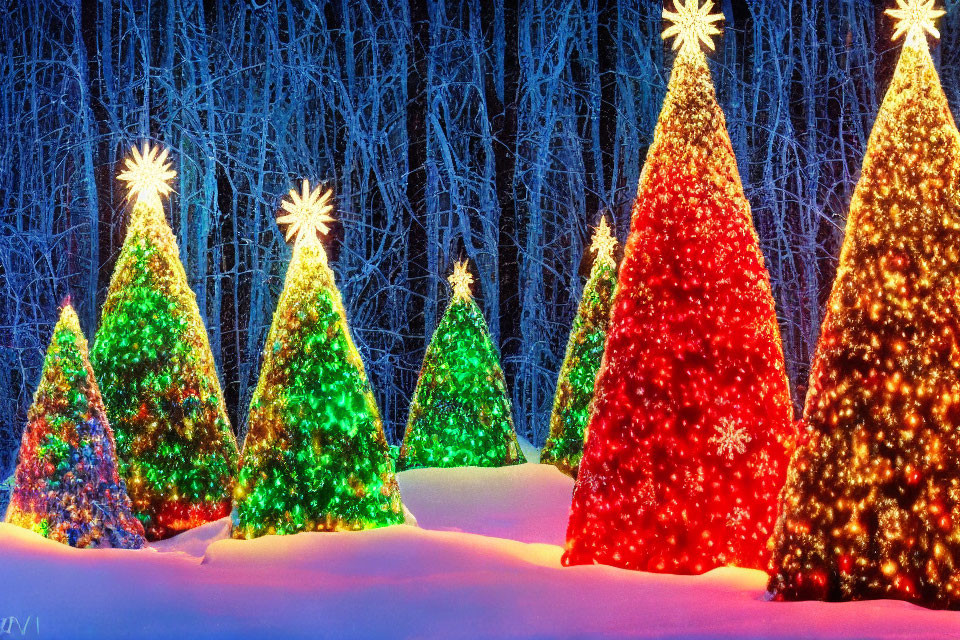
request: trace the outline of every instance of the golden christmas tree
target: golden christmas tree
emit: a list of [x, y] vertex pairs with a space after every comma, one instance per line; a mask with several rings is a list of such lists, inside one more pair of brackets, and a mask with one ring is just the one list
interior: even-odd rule
[[829, 599], [899, 598], [934, 607], [960, 607], [960, 332], [960, 296], [960, 138], [927, 46], [926, 35], [938, 36], [933, 21], [944, 13], [928, 0], [898, 0], [898, 8], [887, 12], [898, 20], [895, 37], [907, 35], [898, 65], [870, 136], [861, 175], [853, 197], [839, 263], [810, 376], [801, 443], [791, 463], [775, 537], [770, 588], [778, 599]]

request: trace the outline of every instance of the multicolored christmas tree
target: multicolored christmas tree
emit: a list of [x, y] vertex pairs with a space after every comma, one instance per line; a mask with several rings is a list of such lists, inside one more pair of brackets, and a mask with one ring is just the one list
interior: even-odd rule
[[259, 382], [251, 402], [248, 426], [237, 482], [234, 536], [242, 538], [320, 530], [364, 529], [404, 522], [404, 512], [379, 412], [359, 354], [349, 332], [344, 307], [320, 237], [329, 231], [332, 192], [312, 189], [304, 179], [301, 195], [292, 190], [279, 223], [287, 225], [287, 240], [294, 238], [293, 256], [267, 339]]
[[74, 311], [68, 302], [63, 307], [46, 355], [41, 381], [28, 414], [28, 423], [22, 439], [11, 502], [7, 514], [7, 522], [38, 532], [46, 537], [75, 547], [106, 546], [134, 549], [144, 545], [144, 530], [139, 520], [133, 516], [129, 497], [118, 475], [113, 433], [106, 419], [100, 393], [90, 363], [87, 344]]
[[721, 109], [718, 104], [701, 42], [711, 47], [719, 15], [710, 15], [712, 2], [678, 1], [676, 12], [663, 11], [672, 24], [664, 33], [679, 49], [653, 142], [643, 170], [613, 304], [603, 362], [596, 382], [594, 403], [574, 495], [563, 561], [565, 565], [599, 563], [656, 572], [700, 573], [728, 563], [754, 568], [767, 567], [767, 547], [794, 438], [793, 416], [772, 292]]
[[773, 544], [771, 589], [780, 600], [898, 598], [929, 606], [960, 608], [960, 259], [960, 137], [928, 49], [925, 32], [937, 36], [933, 21], [944, 13], [929, 0], [898, 0], [899, 8], [887, 12], [899, 20], [894, 37], [907, 36], [892, 82], [877, 117], [852, 202], [838, 268], [812, 368], [800, 444], [791, 464]]
[[497, 350], [489, 334], [485, 320], [470, 291], [473, 279], [464, 260], [456, 264], [449, 280], [452, 286], [452, 299], [427, 348], [410, 410], [407, 429], [398, 465], [402, 469], [419, 467], [502, 466], [523, 462], [512, 420], [511, 409]]
[[596, 256], [580, 301], [579, 309], [570, 333], [565, 357], [560, 371], [550, 424], [550, 434], [541, 454], [540, 463], [555, 464], [563, 473], [576, 477], [581, 457], [596, 377], [603, 355], [612, 299], [616, 285], [616, 265], [614, 254], [617, 243], [604, 217], [593, 235], [591, 250]]
[[168, 181], [175, 176], [167, 161], [167, 152], [145, 145], [142, 154], [135, 148], [120, 179], [127, 182], [133, 208], [128, 230], [110, 285], [92, 355], [111, 426], [115, 429], [121, 475], [125, 478], [135, 512], [144, 524], [148, 539], [160, 539], [230, 514], [233, 476], [237, 459], [237, 446], [227, 416], [206, 330], [179, 256], [176, 241], [164, 215], [160, 196], [170, 192]]

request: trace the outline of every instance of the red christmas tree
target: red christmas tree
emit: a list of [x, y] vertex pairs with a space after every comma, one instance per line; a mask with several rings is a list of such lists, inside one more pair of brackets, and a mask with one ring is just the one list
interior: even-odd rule
[[713, 48], [711, 36], [720, 32], [713, 23], [723, 16], [709, 14], [712, 3], [689, 0], [664, 16], [674, 22], [663, 37], [677, 36], [678, 54], [654, 138], [642, 175], [622, 264], [582, 462], [574, 496], [563, 564], [604, 563], [633, 569], [697, 574], [728, 563], [757, 568], [766, 567], [766, 544], [772, 530], [794, 436], [792, 409], [771, 289], [721, 109], [718, 105], [701, 41]]

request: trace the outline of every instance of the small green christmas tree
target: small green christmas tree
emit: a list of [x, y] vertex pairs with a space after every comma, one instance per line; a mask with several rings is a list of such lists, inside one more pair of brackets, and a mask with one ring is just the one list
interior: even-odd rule
[[510, 403], [496, 348], [491, 339], [481, 311], [472, 298], [469, 287], [473, 280], [465, 261], [457, 264], [449, 280], [453, 288], [453, 297], [427, 349], [411, 406], [407, 429], [399, 460], [399, 468], [428, 467], [499, 466], [523, 462], [512, 420]]
[[282, 204], [288, 213], [277, 221], [288, 226], [288, 239], [296, 237], [291, 261], [266, 344], [260, 378], [250, 406], [248, 431], [242, 453], [236, 493], [235, 537], [242, 538], [316, 530], [361, 529], [403, 523], [404, 516], [398, 488], [378, 409], [358, 351], [350, 336], [343, 304], [319, 236], [328, 232], [331, 193], [311, 190], [305, 179], [302, 194], [290, 191], [291, 200]]
[[118, 474], [113, 434], [106, 419], [100, 393], [90, 364], [87, 344], [73, 309], [68, 302], [63, 308], [46, 355], [41, 380], [28, 415], [28, 423], [22, 439], [11, 502], [7, 515], [8, 522], [37, 532], [51, 539], [77, 547], [109, 545], [124, 548], [140, 548], [144, 542], [143, 525], [132, 515], [130, 500]]
[[92, 356], [108, 415], [116, 434], [121, 474], [125, 477], [135, 512], [144, 524], [149, 539], [160, 539], [228, 515], [238, 448], [229, 423], [205, 327], [181, 262], [175, 238], [164, 216], [160, 195], [171, 191], [167, 181], [174, 176], [164, 153], [146, 146], [142, 155], [136, 149], [119, 179], [127, 181], [134, 204], [128, 231], [113, 274]]
[[617, 244], [605, 218], [601, 218], [593, 238], [591, 249], [596, 257], [582, 295], [577, 315], [571, 330], [565, 357], [559, 376], [550, 425], [550, 433], [541, 455], [540, 462], [557, 466], [564, 473], [576, 477], [583, 448], [595, 381], [603, 355], [612, 299], [617, 280], [616, 263], [613, 254]]

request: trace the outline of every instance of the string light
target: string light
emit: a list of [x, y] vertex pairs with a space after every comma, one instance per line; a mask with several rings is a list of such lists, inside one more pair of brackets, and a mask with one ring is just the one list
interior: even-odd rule
[[229, 422], [206, 330], [180, 258], [176, 241], [165, 217], [159, 195], [170, 191], [166, 182], [172, 175], [166, 164], [167, 153], [146, 146], [142, 154], [135, 150], [120, 178], [128, 181], [134, 205], [127, 233], [110, 284], [92, 355], [110, 422], [115, 431], [121, 476], [125, 479], [136, 516], [142, 520], [149, 540], [160, 539], [228, 515], [238, 448]]
[[46, 354], [41, 380], [28, 415], [28, 423], [22, 438], [10, 507], [7, 516], [8, 522], [34, 531], [46, 537], [76, 547], [105, 546], [134, 549], [144, 545], [144, 531], [140, 522], [133, 516], [129, 497], [118, 476], [116, 455], [112, 431], [106, 419], [99, 391], [90, 365], [87, 344], [72, 306], [68, 302], [63, 308]]
[[403, 508], [379, 412], [357, 348], [351, 338], [341, 297], [318, 235], [326, 232], [325, 222], [332, 222], [332, 192], [311, 192], [305, 179], [299, 204], [283, 207], [292, 215], [278, 218], [278, 223], [296, 225], [293, 255], [267, 339], [260, 378], [250, 405], [248, 430], [242, 453], [235, 496], [236, 512], [234, 536], [240, 538], [321, 530], [364, 529], [404, 522]]
[[664, 34], [677, 36], [680, 47], [633, 208], [631, 230], [620, 269], [571, 509], [564, 565], [602, 563], [633, 569], [697, 574], [726, 564], [765, 569], [769, 556], [767, 548], [795, 436], [791, 402], [771, 289], [729, 138], [700, 43], [709, 41], [719, 16], [709, 16], [710, 5], [692, 1], [665, 15], [678, 22]]
[[922, 32], [933, 29], [933, 2], [902, 2], [889, 14], [898, 20], [897, 37], [906, 29], [908, 37], [870, 137], [859, 182], [853, 196], [838, 267], [813, 364], [804, 415], [802, 441], [791, 463], [773, 543], [771, 590], [779, 600], [897, 598], [932, 607], [960, 608], [960, 337], [957, 333], [957, 290], [960, 279], [960, 206], [955, 195], [960, 187], [960, 137]]
[[400, 469], [416, 467], [501, 466], [523, 462], [511, 417], [511, 408], [497, 350], [491, 339], [482, 313], [469, 292], [473, 279], [466, 261], [457, 262], [449, 279], [453, 289], [452, 298], [427, 348], [411, 405], [407, 428], [398, 463]]
[[541, 454], [540, 462], [556, 465], [563, 472], [576, 478], [583, 447], [596, 376], [602, 359], [613, 293], [616, 285], [616, 263], [614, 257], [617, 242], [605, 218], [601, 219], [594, 233], [590, 249], [596, 256], [584, 289], [568, 341], [565, 357], [559, 375], [550, 423], [550, 433]]

